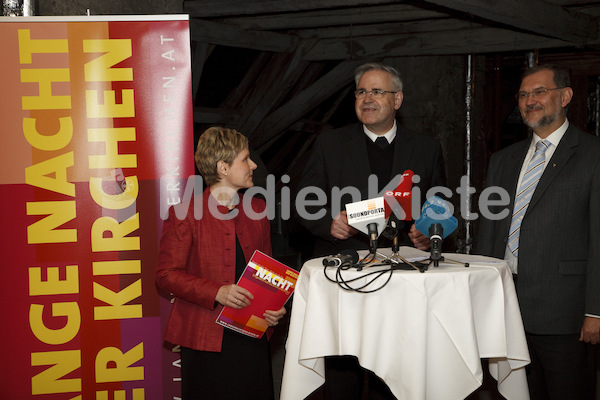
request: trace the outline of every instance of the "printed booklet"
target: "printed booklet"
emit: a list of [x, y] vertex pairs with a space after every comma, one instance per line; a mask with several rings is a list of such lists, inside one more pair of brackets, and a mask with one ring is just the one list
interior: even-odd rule
[[263, 316], [265, 310], [280, 310], [288, 300], [294, 290], [298, 276], [298, 272], [256, 249], [237, 284], [251, 292], [254, 297], [249, 306], [241, 309], [237, 309], [227, 306], [223, 308], [216, 321], [218, 324], [255, 338], [261, 338], [269, 326]]

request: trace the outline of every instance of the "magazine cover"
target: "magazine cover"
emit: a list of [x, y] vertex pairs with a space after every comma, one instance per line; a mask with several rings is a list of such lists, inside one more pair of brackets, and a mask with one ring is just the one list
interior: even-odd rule
[[254, 298], [249, 306], [239, 309], [225, 306], [217, 318], [216, 322], [226, 327], [255, 338], [261, 338], [269, 326], [263, 316], [265, 310], [279, 310], [288, 300], [294, 290], [298, 276], [298, 272], [267, 255], [257, 250], [253, 254], [237, 284], [253, 293]]

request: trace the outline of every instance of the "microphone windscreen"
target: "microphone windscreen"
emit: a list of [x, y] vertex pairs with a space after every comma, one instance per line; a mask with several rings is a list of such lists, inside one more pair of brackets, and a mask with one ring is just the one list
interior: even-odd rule
[[426, 236], [429, 236], [429, 229], [434, 224], [440, 224], [443, 230], [443, 238], [445, 238], [455, 230], [457, 229], [458, 223], [457, 218], [451, 215], [448, 205], [444, 200], [437, 196], [434, 196], [426, 201], [422, 208], [422, 213], [418, 220], [415, 223], [415, 228], [421, 233]]

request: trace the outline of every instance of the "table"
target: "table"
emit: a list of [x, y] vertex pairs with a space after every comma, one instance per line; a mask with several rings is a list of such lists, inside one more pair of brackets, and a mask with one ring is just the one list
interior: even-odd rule
[[[310, 259], [302, 267], [296, 287], [292, 306], [280, 400], [303, 399], [324, 383], [324, 357], [334, 355], [355, 355], [362, 366], [372, 371], [384, 380], [396, 397], [403, 400], [462, 400], [482, 384], [483, 378], [481, 358], [488, 358], [491, 375], [497, 380], [500, 393], [509, 400], [529, 400], [524, 366], [530, 362], [524, 331], [511, 272], [504, 261], [488, 257], [459, 254], [443, 254], [448, 259], [470, 262], [469, 267], [443, 262], [423, 273], [416, 271], [394, 271], [389, 283], [375, 293], [360, 293], [347, 291], [325, 278], [322, 258]], [[424, 256], [429, 254], [409, 247], [402, 247], [399, 254], [405, 258]], [[365, 275], [367, 268], [360, 271], [353, 269], [344, 272], [347, 278]], [[380, 249], [381, 254], [391, 255], [390, 249]]]

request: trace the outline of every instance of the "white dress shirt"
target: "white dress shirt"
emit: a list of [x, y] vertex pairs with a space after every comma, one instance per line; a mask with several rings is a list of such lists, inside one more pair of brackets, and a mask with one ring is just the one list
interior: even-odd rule
[[[546, 139], [551, 144], [545, 152], [545, 158], [544, 171], [547, 166], [566, 131], [569, 126], [568, 120], [564, 120], [566, 121], [556, 130], [549, 135]], [[542, 140], [538, 135], [534, 133], [527, 153], [524, 160], [516, 187], [519, 188], [528, 165], [531, 160], [532, 159], [536, 149], [536, 145], [538, 141]], [[518, 259], [507, 246], [505, 252], [505, 259], [514, 275], [518, 273]]]

